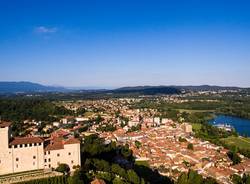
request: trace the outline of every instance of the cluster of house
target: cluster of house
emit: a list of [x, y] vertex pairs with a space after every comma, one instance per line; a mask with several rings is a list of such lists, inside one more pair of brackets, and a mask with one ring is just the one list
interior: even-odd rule
[[94, 100], [80, 100], [76, 102], [74, 101], [75, 102], [64, 101], [57, 105], [59, 105], [65, 107], [65, 108], [73, 111], [77, 111], [79, 109], [83, 108], [88, 111], [91, 112], [99, 112], [104, 111], [110, 114], [112, 114], [119, 110], [124, 109], [128, 109], [128, 105], [132, 103], [140, 101], [142, 99], [134, 98], [121, 98], [117, 99], [112, 99], [104, 100], [106, 99]]
[[[77, 128], [79, 124], [80, 124], [89, 120], [89, 118], [77, 116], [78, 117], [70, 116], [65, 116], [59, 121], [51, 122], [47, 122], [44, 126], [42, 122], [42, 121], [29, 120], [25, 120], [23, 123], [24, 132], [19, 132], [24, 135], [28, 135], [36, 137], [46, 137], [50, 136], [50, 134], [56, 130], [61, 128], [68, 129]], [[71, 126], [69, 127], [66, 125], [73, 125], [71, 128]]]
[[[187, 123], [180, 124], [164, 118], [160, 123], [160, 126], [150, 127], [144, 126], [140, 131], [127, 133], [124, 129], [119, 129], [113, 132], [106, 132], [100, 133], [100, 136], [107, 140], [114, 141], [123, 144], [128, 144], [133, 151], [133, 153], [137, 161], [147, 161], [151, 167], [157, 168], [162, 174], [177, 178], [181, 172], [186, 172], [190, 169], [196, 170], [205, 177], [212, 177], [217, 179], [221, 183], [230, 183], [230, 176], [234, 174], [242, 175], [244, 173], [250, 173], [250, 160], [240, 155], [242, 159], [241, 163], [233, 166], [231, 161], [227, 155], [228, 150], [210, 143], [206, 141], [202, 141], [192, 136], [192, 126]], [[187, 148], [189, 144], [193, 145], [192, 149]], [[140, 142], [140, 147], [136, 142]]]
[[[137, 99], [116, 99], [112, 100], [81, 101], [77, 102], [62, 102], [63, 107], [76, 111], [80, 108], [84, 108], [89, 112], [89, 116], [82, 116], [76, 117], [70, 116], [66, 116], [59, 122], [52, 122], [43, 127], [43, 131], [51, 132], [44, 137], [40, 137], [38, 128], [42, 122], [29, 121], [23, 122], [28, 125], [31, 137], [12, 137], [11, 132], [11, 123], [7, 122], [0, 122], [0, 157], [0, 175], [38, 169], [47, 169], [56, 168], [61, 162], [69, 165], [71, 170], [81, 165], [80, 150], [80, 141], [73, 136], [74, 132], [85, 125], [89, 120], [93, 121], [99, 114], [103, 119], [98, 123], [89, 124], [88, 131], [83, 134], [97, 133], [107, 141], [115, 141], [121, 144], [128, 144], [133, 151], [134, 155], [138, 161], [147, 161], [151, 167], [157, 168], [162, 174], [177, 178], [181, 172], [187, 172], [190, 168], [197, 171], [201, 174], [206, 177], [210, 176], [217, 179], [220, 183], [230, 183], [230, 176], [235, 173], [240, 175], [244, 173], [250, 172], [250, 160], [242, 156], [242, 161], [239, 165], [232, 166], [232, 162], [227, 157], [227, 150], [223, 148], [196, 138], [192, 135], [192, 126], [188, 123], [177, 123], [170, 119], [166, 118], [160, 118], [160, 114], [154, 109], [136, 109], [130, 108], [130, 105], [139, 100]], [[99, 126], [104, 126], [110, 124], [117, 128], [112, 132], [107, 132], [97, 131]], [[174, 97], [163, 97], [171, 101], [179, 100], [178, 96]], [[137, 127], [139, 124], [140, 129], [135, 131], [128, 131], [133, 127]], [[61, 129], [64, 125], [74, 125], [69, 128]], [[188, 148], [189, 143], [193, 145], [192, 149]]]
[[50, 138], [32, 137], [12, 137], [11, 130], [11, 123], [2, 121], [0, 123], [0, 151], [0, 175], [12, 173], [42, 169], [49, 169], [56, 168], [62, 163], [66, 164], [73, 170], [81, 165], [80, 150], [80, 141], [72, 136], [70, 133], [62, 130], [59, 130], [51, 134]]

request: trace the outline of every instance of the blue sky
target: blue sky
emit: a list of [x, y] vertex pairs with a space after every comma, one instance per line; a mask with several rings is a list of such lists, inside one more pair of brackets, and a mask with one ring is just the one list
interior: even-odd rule
[[31, 81], [49, 85], [73, 86], [112, 87], [143, 85], [193, 85], [206, 84], [230, 86], [239, 86], [250, 87], [250, 2], [246, 0], [161, 0], [74, 0], [0, 0], [0, 65], [1, 69], [0, 76], [0, 81]]

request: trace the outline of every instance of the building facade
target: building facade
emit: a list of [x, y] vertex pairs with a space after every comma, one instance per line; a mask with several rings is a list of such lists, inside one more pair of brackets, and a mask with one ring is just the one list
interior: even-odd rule
[[68, 164], [72, 172], [76, 166], [81, 166], [80, 149], [80, 141], [72, 137], [53, 137], [46, 139], [41, 138], [37, 137], [11, 137], [11, 123], [7, 122], [0, 122], [0, 175], [13, 173], [33, 170], [42, 169], [46, 169], [55, 168], [61, 163]]

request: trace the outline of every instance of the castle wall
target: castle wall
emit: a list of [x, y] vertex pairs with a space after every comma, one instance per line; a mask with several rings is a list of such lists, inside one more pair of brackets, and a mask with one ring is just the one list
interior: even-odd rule
[[12, 153], [10, 149], [9, 148], [9, 127], [5, 127], [1, 128], [0, 126], [0, 175], [9, 173], [13, 172], [12, 163]]
[[44, 168], [44, 160], [43, 143], [35, 143], [31, 144], [23, 144], [22, 146], [18, 145], [17, 145], [16, 149], [14, 145], [11, 149], [12, 153], [12, 158], [13, 162], [12, 166], [13, 168], [13, 172], [19, 172], [31, 170], [42, 169]]
[[80, 144], [66, 144], [65, 146], [64, 144], [64, 149], [55, 150], [47, 151], [45, 157], [45, 168], [57, 168], [59, 164], [65, 163], [65, 164], [69, 165], [71, 171], [73, 171], [73, 166], [81, 165], [80, 152]]

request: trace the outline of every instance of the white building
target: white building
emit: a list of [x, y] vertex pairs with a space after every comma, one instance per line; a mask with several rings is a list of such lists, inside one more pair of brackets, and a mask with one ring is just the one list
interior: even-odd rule
[[71, 170], [75, 170], [72, 168], [75, 166], [80, 166], [81, 159], [80, 158], [80, 141], [74, 138], [70, 138], [66, 140], [64, 138], [58, 137], [60, 138], [53, 138], [49, 140], [45, 141], [44, 156], [44, 168], [47, 169], [51, 168], [55, 168], [61, 163], [65, 163], [69, 166]]
[[183, 130], [187, 133], [192, 133], [192, 125], [187, 123], [183, 123], [182, 126]]
[[27, 171], [32, 170], [53, 168], [57, 167], [59, 163], [64, 163], [70, 166], [71, 171], [73, 170], [73, 166], [80, 166], [81, 162], [80, 155], [80, 141], [74, 138], [58, 138], [54, 139], [52, 138], [45, 140], [39, 137], [11, 137], [11, 123], [7, 122], [0, 122], [0, 175], [5, 174]]
[[160, 117], [154, 117], [154, 122], [156, 125], [160, 125]]
[[60, 122], [53, 122], [53, 126], [55, 127], [59, 127], [60, 126]]
[[162, 118], [161, 124], [162, 123], [164, 125], [168, 125], [174, 123], [173, 120], [166, 118]]
[[74, 119], [78, 122], [82, 122], [90, 120], [88, 119], [90, 118], [81, 117], [77, 117]]
[[137, 126], [140, 122], [138, 121], [129, 121], [128, 124], [129, 127]]

